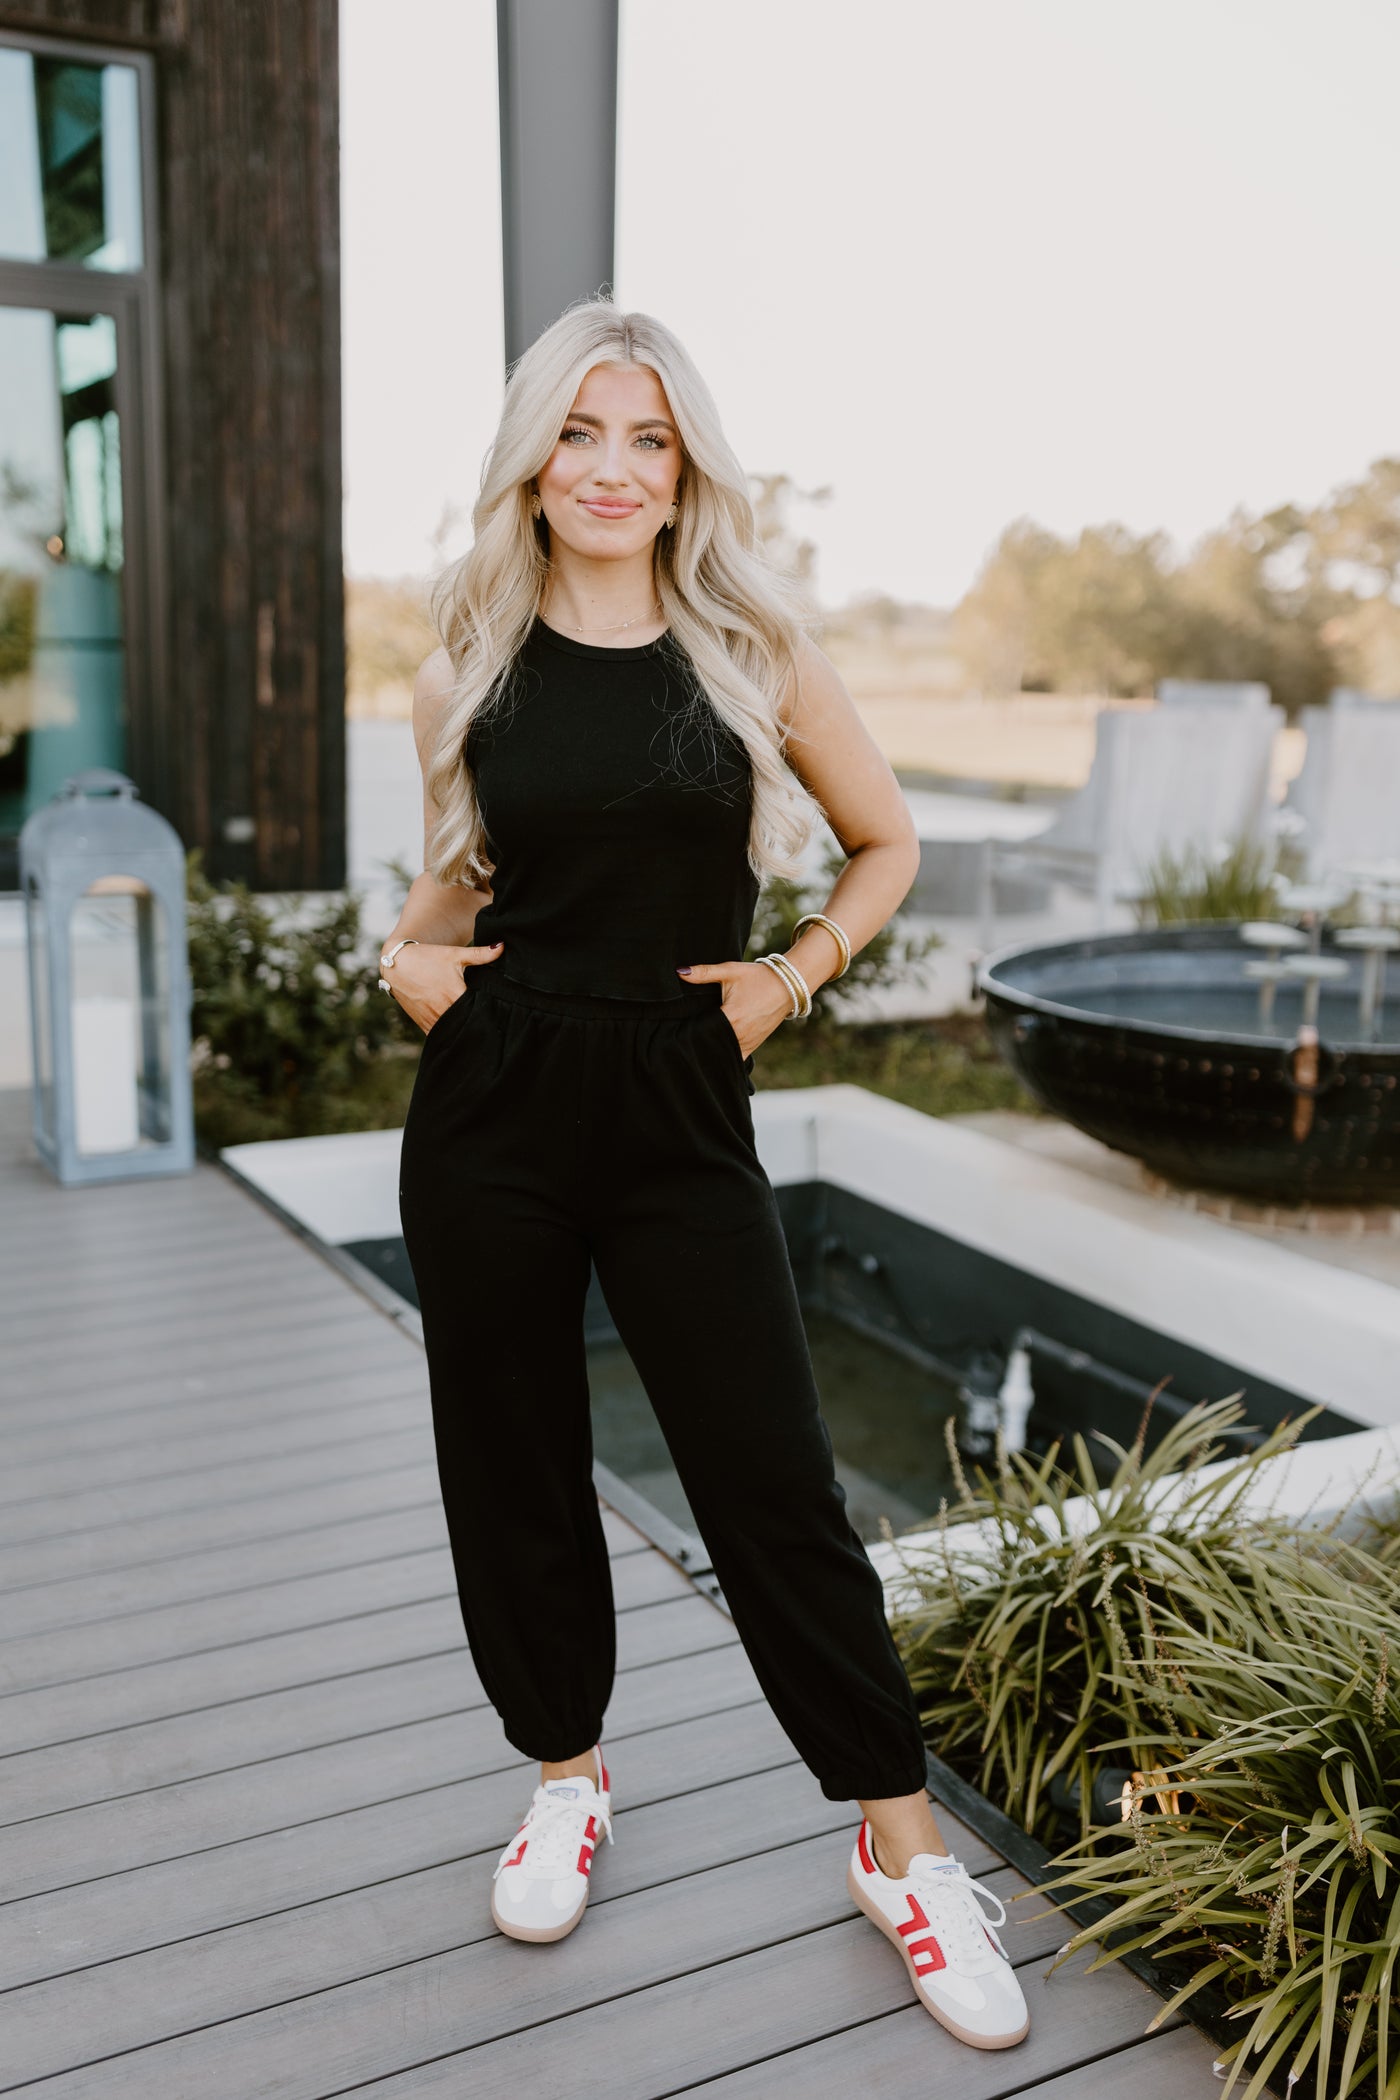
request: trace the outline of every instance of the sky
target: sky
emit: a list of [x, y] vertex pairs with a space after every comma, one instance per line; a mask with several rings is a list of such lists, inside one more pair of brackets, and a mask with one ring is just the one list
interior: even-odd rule
[[[1400, 9], [1387, 0], [889, 0], [621, 0], [615, 296], [675, 328], [704, 372], [742, 464], [833, 495], [793, 506], [793, 524], [818, 545], [817, 593], [829, 607], [871, 591], [942, 606], [956, 603], [1006, 524], [1025, 515], [1064, 535], [1107, 520], [1170, 534], [1180, 551], [1237, 507], [1312, 502], [1400, 447], [1400, 274], [1395, 265], [1400, 139], [1392, 108], [1400, 64]], [[342, 0], [346, 557], [352, 575], [423, 573], [436, 566], [434, 534], [452, 507], [458, 522], [436, 548], [460, 552], [504, 387], [494, 0]]]

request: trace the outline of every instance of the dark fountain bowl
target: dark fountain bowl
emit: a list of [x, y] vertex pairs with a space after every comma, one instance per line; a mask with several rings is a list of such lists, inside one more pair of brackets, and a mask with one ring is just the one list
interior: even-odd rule
[[1271, 1021], [1261, 1024], [1259, 987], [1245, 976], [1245, 963], [1258, 957], [1233, 923], [1210, 923], [1003, 949], [985, 960], [977, 977], [996, 1046], [1043, 1106], [1174, 1183], [1278, 1204], [1341, 1203], [1367, 1206], [1400, 1203], [1400, 997], [1380, 1004], [1367, 1040], [1360, 1017], [1363, 958], [1325, 938], [1319, 953], [1347, 965], [1347, 975], [1322, 984], [1311, 1048], [1300, 983], [1279, 983]]

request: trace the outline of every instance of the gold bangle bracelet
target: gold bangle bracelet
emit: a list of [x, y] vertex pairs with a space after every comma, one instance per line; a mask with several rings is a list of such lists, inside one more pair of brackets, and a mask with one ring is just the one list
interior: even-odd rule
[[796, 923], [793, 930], [794, 941], [806, 925], [815, 924], [823, 926], [836, 941], [841, 958], [841, 963], [832, 981], [844, 975], [850, 966], [852, 955], [851, 943], [844, 931], [836, 922], [824, 913], [816, 912], [803, 915]]
[[794, 964], [788, 954], [782, 953], [777, 958], [782, 968], [796, 984], [802, 1001], [799, 1018], [804, 1019], [809, 1018], [813, 1010], [813, 1000], [810, 988], [800, 969]]
[[810, 989], [801, 973], [787, 955], [774, 952], [762, 959], [778, 972], [789, 985], [796, 1001], [794, 1018], [805, 1019], [811, 1015], [813, 1003]]
[[784, 1018], [798, 1018], [802, 1011], [799, 991], [791, 977], [782, 967], [777, 957], [771, 954], [755, 958], [758, 962], [769, 968], [787, 990], [790, 1002], [789, 1014]]

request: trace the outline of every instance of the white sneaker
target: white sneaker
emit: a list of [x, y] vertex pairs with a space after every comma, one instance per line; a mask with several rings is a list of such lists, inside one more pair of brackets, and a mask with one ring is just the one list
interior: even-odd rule
[[526, 1941], [554, 1941], [568, 1934], [580, 1920], [588, 1899], [593, 1852], [601, 1828], [612, 1842], [610, 1783], [599, 1745], [594, 1747], [598, 1781], [577, 1777], [550, 1780], [536, 1787], [527, 1816], [502, 1852], [493, 1874], [492, 1917], [502, 1933]]
[[977, 2048], [994, 2049], [1013, 2046], [1029, 2033], [1028, 2010], [1017, 1976], [978, 1899], [984, 1896], [997, 1906], [996, 1924], [1005, 1923], [1006, 1911], [996, 1894], [968, 1876], [964, 1867], [950, 1855], [915, 1854], [903, 1878], [885, 1876], [876, 1863], [867, 1819], [862, 1821], [848, 1869], [847, 1884], [853, 1900], [902, 1953], [921, 2003], [954, 2035]]

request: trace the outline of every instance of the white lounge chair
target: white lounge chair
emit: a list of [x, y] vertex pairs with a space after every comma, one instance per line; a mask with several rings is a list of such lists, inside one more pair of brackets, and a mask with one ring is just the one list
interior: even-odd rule
[[1233, 683], [1216, 681], [1193, 681], [1169, 679], [1158, 681], [1155, 690], [1158, 703], [1164, 706], [1187, 705], [1191, 706], [1242, 707], [1256, 710], [1269, 708], [1271, 700], [1270, 687], [1262, 682]]
[[1391, 865], [1400, 873], [1400, 699], [1376, 700], [1349, 688], [1334, 689], [1327, 705], [1302, 711], [1307, 740], [1303, 767], [1291, 786], [1283, 808], [1301, 822], [1297, 839], [1305, 862], [1305, 880], [1316, 882], [1342, 876], [1362, 864]]
[[1094, 758], [1088, 781], [1044, 830], [1028, 841], [990, 847], [983, 893], [984, 947], [992, 946], [992, 876], [1001, 862], [1033, 861], [1095, 896], [1099, 926], [1106, 926], [1114, 903], [1141, 895], [1152, 863], [1164, 852], [1179, 856], [1189, 848], [1213, 854], [1253, 837], [1265, 842], [1272, 836], [1270, 792], [1272, 746], [1283, 721], [1282, 710], [1269, 704], [1196, 702], [1177, 696], [1150, 710], [1107, 707], [1098, 717]]

